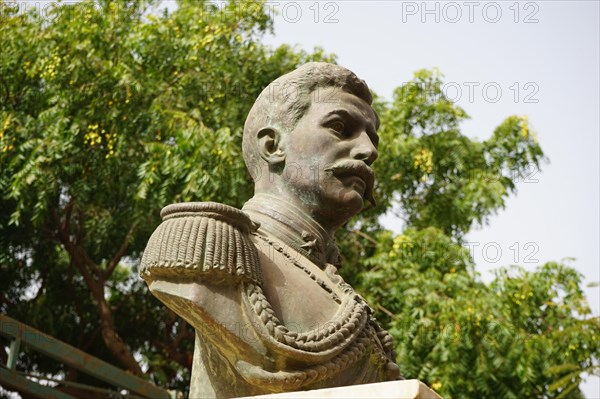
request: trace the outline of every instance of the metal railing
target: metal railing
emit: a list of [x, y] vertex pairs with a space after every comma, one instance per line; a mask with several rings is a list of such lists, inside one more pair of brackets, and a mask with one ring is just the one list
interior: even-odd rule
[[[74, 399], [72, 396], [51, 386], [41, 384], [27, 377], [32, 377], [48, 381], [57, 382], [65, 386], [71, 386], [97, 392], [101, 390], [119, 396], [133, 398], [137, 397], [155, 399], [171, 399], [173, 395], [168, 391], [158, 387], [147, 381], [88, 354], [74, 347], [9, 317], [0, 313], [0, 334], [11, 339], [10, 350], [6, 366], [0, 365], [0, 385], [41, 398]], [[16, 370], [16, 362], [22, 343], [47, 356], [119, 388], [127, 390], [131, 393], [123, 395], [116, 391], [111, 391], [67, 381], [60, 381], [49, 378], [23, 373]]]

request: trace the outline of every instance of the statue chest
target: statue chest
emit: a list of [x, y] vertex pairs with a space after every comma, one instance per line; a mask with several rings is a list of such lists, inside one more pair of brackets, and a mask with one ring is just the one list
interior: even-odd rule
[[292, 248], [277, 240], [271, 239], [267, 241], [260, 238], [255, 238], [254, 242], [258, 250], [263, 279], [263, 292], [280, 321], [290, 330], [300, 332], [322, 328], [335, 319], [340, 310], [341, 302], [346, 294], [335, 284], [331, 280], [328, 275], [315, 264]]

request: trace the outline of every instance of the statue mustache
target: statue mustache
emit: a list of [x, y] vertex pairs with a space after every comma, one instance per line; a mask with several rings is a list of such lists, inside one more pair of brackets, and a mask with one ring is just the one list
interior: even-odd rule
[[377, 205], [373, 197], [374, 179], [374, 172], [365, 162], [357, 160], [347, 160], [345, 161], [340, 161], [325, 169], [326, 172], [330, 172], [336, 176], [356, 176], [362, 179], [366, 183], [365, 192], [363, 198], [372, 205], [362, 210], [373, 208]]

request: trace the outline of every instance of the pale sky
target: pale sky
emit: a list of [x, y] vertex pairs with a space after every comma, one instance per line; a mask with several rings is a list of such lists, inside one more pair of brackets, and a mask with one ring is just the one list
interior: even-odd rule
[[[419, 69], [437, 67], [444, 73], [448, 95], [469, 113], [472, 119], [463, 125], [465, 135], [485, 140], [508, 115], [527, 115], [550, 162], [542, 165], [542, 172], [531, 171], [529, 178], [517, 184], [518, 194], [508, 199], [506, 208], [493, 217], [488, 225], [468, 235], [479, 272], [486, 282], [492, 279], [491, 269], [518, 263], [530, 271], [547, 261], [572, 257], [577, 259], [571, 264], [584, 275], [585, 292], [595, 315], [600, 313], [599, 288], [587, 288], [588, 283], [600, 281], [599, 254], [599, 170], [600, 50], [599, 5], [597, 1], [473, 2], [371, 1], [309, 1], [279, 2], [280, 14], [275, 17], [275, 35], [267, 38], [269, 44], [295, 44], [309, 52], [315, 45], [338, 55], [338, 62], [356, 73], [378, 94], [390, 100], [394, 88], [411, 79], [413, 72]], [[592, 376], [583, 387], [587, 397], [600, 397], [600, 379]], [[384, 222], [385, 226], [397, 232], [402, 230], [402, 222], [389, 216]]]

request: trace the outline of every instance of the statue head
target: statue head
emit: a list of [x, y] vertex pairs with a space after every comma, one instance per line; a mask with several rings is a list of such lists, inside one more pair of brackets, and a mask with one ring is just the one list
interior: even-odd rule
[[305, 211], [327, 230], [331, 232], [362, 210], [366, 202], [374, 203], [372, 196], [374, 177], [370, 166], [377, 156], [379, 118], [371, 106], [372, 97], [366, 83], [346, 68], [333, 64], [312, 62], [276, 79], [263, 90], [250, 111], [244, 127], [243, 142], [243, 157], [255, 183], [255, 193], [265, 193], [277, 196]]

